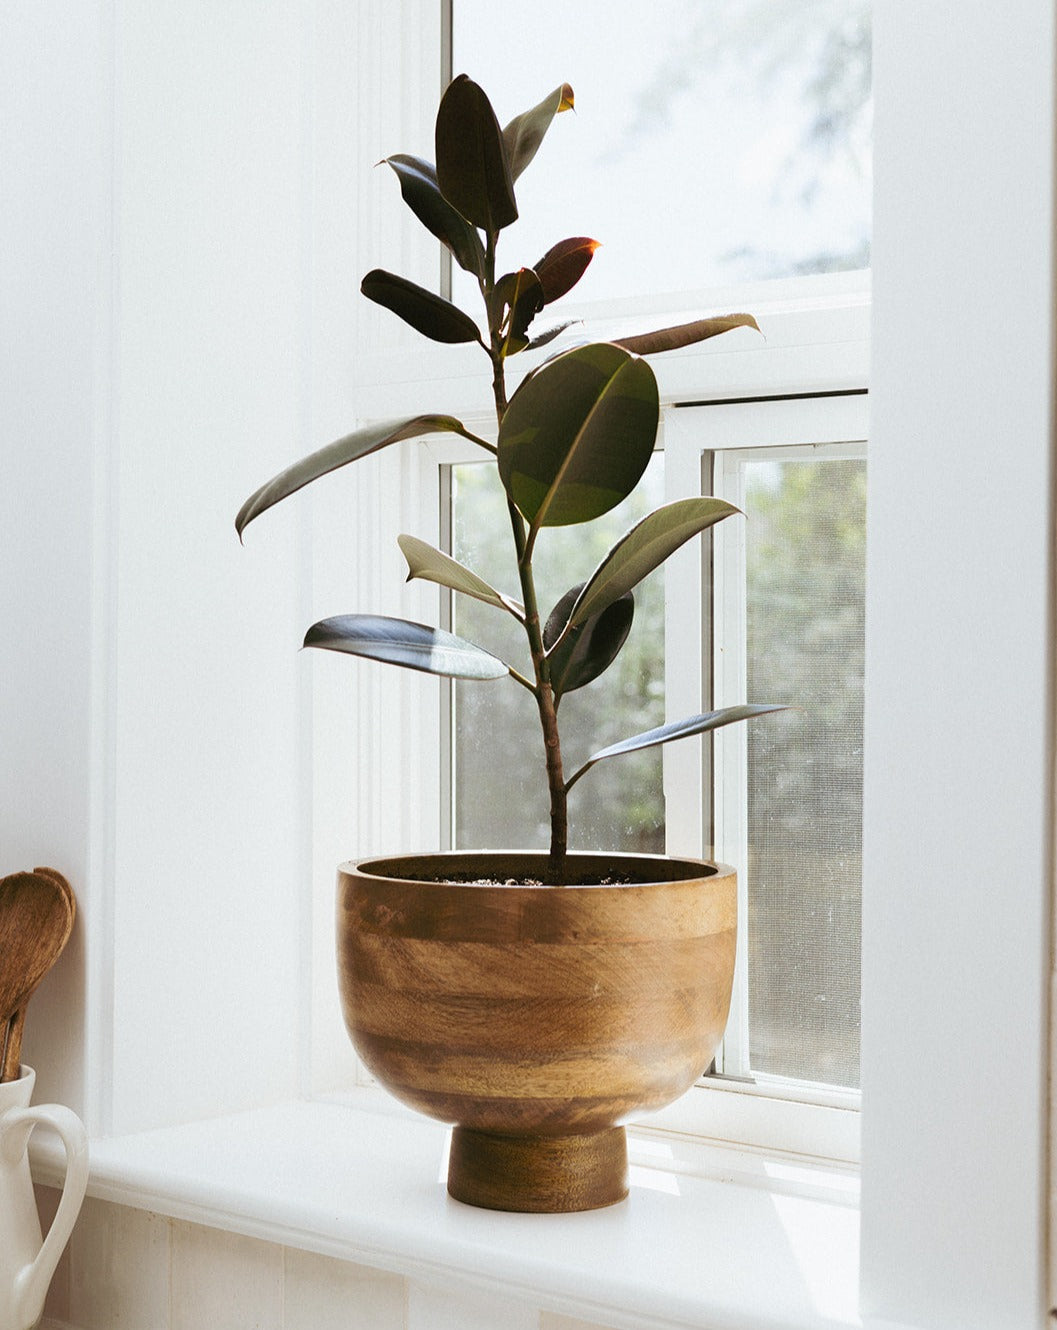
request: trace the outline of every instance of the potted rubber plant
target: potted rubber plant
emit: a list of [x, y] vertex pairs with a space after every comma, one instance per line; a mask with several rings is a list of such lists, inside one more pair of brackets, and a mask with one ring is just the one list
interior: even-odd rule
[[578, 236], [559, 240], [534, 264], [504, 270], [497, 259], [501, 234], [518, 216], [515, 188], [556, 115], [574, 105], [566, 84], [501, 129], [485, 91], [463, 74], [446, 88], [436, 118], [436, 164], [403, 153], [388, 158], [405, 202], [480, 288], [479, 317], [396, 274], [376, 269], [363, 278], [362, 293], [435, 342], [477, 344], [490, 362], [496, 441], [481, 437], [447, 414], [423, 414], [366, 425], [298, 462], [255, 491], [236, 516], [238, 534], [268, 508], [327, 473], [402, 440], [448, 431], [472, 441], [494, 460], [506, 495], [519, 587], [502, 590], [413, 534], [398, 537], [410, 578], [423, 578], [513, 618], [524, 632], [525, 659], [512, 663], [445, 631], [397, 618], [357, 614], [329, 618], [309, 627], [304, 644], [459, 679], [506, 680], [533, 695], [540, 725], [522, 750], [550, 791], [550, 852], [408, 854], [342, 865], [338, 873], [339, 978], [346, 1025], [369, 1071], [404, 1102], [454, 1125], [447, 1189], [457, 1199], [492, 1208], [549, 1212], [592, 1208], [621, 1200], [627, 1193], [625, 1121], [679, 1097], [709, 1065], [725, 1027], [733, 974], [736, 909], [735, 872], [723, 865], [660, 856], [584, 853], [568, 849], [568, 797], [595, 764], [777, 709], [745, 704], [640, 732], [599, 751], [572, 773], [564, 768], [558, 710], [564, 695], [596, 681], [616, 659], [632, 626], [635, 587], [677, 548], [738, 510], [713, 496], [681, 499], [650, 512], [552, 606], [539, 605], [534, 571], [551, 527], [592, 522], [632, 493], [653, 453], [659, 415], [658, 383], [645, 357], [757, 323], [748, 313], [707, 319], [615, 341], [578, 344], [542, 360], [507, 398], [508, 360], [545, 344], [570, 325], [560, 322], [536, 332], [535, 319], [576, 284], [591, 261], [597, 242]]

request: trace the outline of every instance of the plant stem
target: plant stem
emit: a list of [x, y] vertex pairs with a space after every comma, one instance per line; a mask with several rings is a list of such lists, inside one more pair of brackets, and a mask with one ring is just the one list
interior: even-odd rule
[[549, 663], [546, 659], [531, 562], [531, 553], [526, 547], [524, 524], [520, 513], [511, 505], [511, 515], [519, 551], [519, 572], [526, 613], [525, 627], [537, 684], [535, 694], [543, 734], [550, 801], [551, 838], [548, 865], [548, 877], [552, 885], [564, 885], [568, 836], [567, 801], [555, 700], [549, 676]]
[[[544, 743], [550, 802], [551, 837], [547, 873], [549, 884], [559, 886], [565, 883], [568, 834], [567, 799], [555, 702], [543, 640], [532, 565], [534, 537], [530, 540], [523, 517], [511, 500], [507, 502], [517, 557], [519, 577], [525, 609], [524, 625], [532, 661], [535, 685], [531, 690], [536, 698]], [[481, 286], [489, 316], [490, 354], [493, 370], [493, 392], [497, 421], [501, 427], [507, 407], [503, 339], [499, 323], [502, 311], [491, 312], [495, 278], [495, 236], [488, 236], [486, 250], [486, 271]]]

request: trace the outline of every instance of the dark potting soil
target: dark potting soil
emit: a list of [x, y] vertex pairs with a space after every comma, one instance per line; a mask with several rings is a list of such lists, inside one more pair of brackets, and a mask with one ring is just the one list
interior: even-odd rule
[[[536, 877], [484, 877], [471, 874], [449, 874], [425, 880], [463, 885], [533, 887], [556, 886]], [[596, 874], [589, 873], [576, 878], [571, 878], [560, 886], [607, 885], [630, 885], [635, 880], [629, 875], [607, 875], [601, 878]]]

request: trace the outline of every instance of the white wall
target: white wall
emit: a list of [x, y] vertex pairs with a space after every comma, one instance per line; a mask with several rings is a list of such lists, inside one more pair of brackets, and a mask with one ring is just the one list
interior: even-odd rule
[[112, 1123], [115, 1131], [260, 1101], [295, 1086], [300, 905], [305, 870], [300, 858], [301, 790], [296, 522], [242, 551], [233, 532], [234, 512], [249, 491], [298, 452], [304, 411], [306, 330], [302, 164], [309, 127], [302, 86], [306, 38], [301, 4], [202, 3], [118, 5], [115, 35], [115, 284], [112, 577], [114, 828], [114, 1022]]
[[938, 1330], [1030, 1330], [1045, 1317], [1046, 1020], [1052, 859], [1052, 501], [1054, 4], [1049, 0], [1014, 0], [999, 7], [878, 4], [875, 32], [876, 97], [873, 406], [869, 494], [863, 1007], [863, 1308], [894, 1322]]
[[41, 1093], [79, 1107], [95, 1130], [123, 1130], [254, 1103], [296, 1090], [305, 867], [298, 538], [296, 519], [243, 551], [234, 535], [233, 516], [245, 494], [302, 449], [307, 385], [306, 216], [302, 190], [311, 123], [304, 82], [311, 51], [311, 12], [299, 3], [31, 5], [6, 5], [2, 17], [5, 182], [2, 248], [5, 344], [0, 391], [3, 431], [3, 668], [0, 833], [4, 872], [44, 861], [68, 872], [83, 908], [73, 949], [31, 1005], [24, 1056], [40, 1068]]
[[[4, 7], [0, 45], [0, 322], [0, 542], [0, 874], [47, 863], [64, 870], [84, 895], [98, 855], [94, 801], [98, 667], [105, 646], [93, 611], [98, 589], [98, 526], [105, 520], [98, 464], [100, 439], [107, 431], [108, 214], [110, 137], [106, 41], [99, 4], [53, 10], [27, 4]], [[86, 1030], [85, 925], [83, 916], [66, 955], [30, 1006], [23, 1051], [38, 1067], [40, 1092], [82, 1101]]]
[[[392, 775], [365, 801], [365, 735], [381, 710], [412, 729], [425, 696], [419, 683], [354, 696], [354, 674], [297, 650], [312, 619], [373, 603], [383, 578], [349, 557], [349, 524], [376, 515], [380, 497], [351, 475], [262, 519], [239, 547], [232, 521], [244, 497], [283, 465], [350, 428], [357, 415], [360, 346], [402, 345], [399, 325], [359, 297], [360, 274], [375, 262], [433, 281], [437, 255], [411, 251], [412, 216], [392, 225], [396, 180], [373, 164], [400, 147], [428, 151], [440, 75], [440, 6], [429, 0], [349, 5], [340, 0], [158, 0], [39, 4], [18, 0], [0, 14], [3, 161], [14, 188], [1, 220], [5, 347], [0, 373], [3, 523], [0, 872], [47, 862], [68, 872], [83, 909], [73, 945], [31, 1006], [24, 1055], [39, 1068], [41, 1093], [78, 1107], [94, 1132], [119, 1132], [237, 1109], [347, 1078], [352, 1064], [331, 981], [312, 987], [311, 962], [331, 976], [334, 866], [378, 835], [356, 812], [366, 801], [378, 812], [400, 800]], [[312, 791], [312, 744], [326, 745], [339, 776], [326, 791]], [[406, 68], [433, 67], [435, 80], [408, 80], [419, 94], [393, 96]], [[389, 493], [402, 484], [399, 456], [381, 466]], [[409, 845], [420, 817], [408, 806]]]

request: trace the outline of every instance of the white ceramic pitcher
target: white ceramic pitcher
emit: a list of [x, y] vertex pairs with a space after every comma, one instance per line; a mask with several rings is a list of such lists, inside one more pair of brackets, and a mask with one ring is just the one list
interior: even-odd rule
[[[78, 1117], [69, 1109], [58, 1105], [30, 1106], [35, 1079], [35, 1071], [23, 1065], [18, 1080], [0, 1083], [0, 1330], [32, 1330], [41, 1319], [46, 1293], [61, 1254], [71, 1234], [83, 1200], [88, 1176], [88, 1152], [86, 1130]], [[49, 1125], [60, 1135], [67, 1155], [66, 1174], [60, 1203], [46, 1238], [42, 1239], [27, 1155], [29, 1136], [37, 1124]]]

